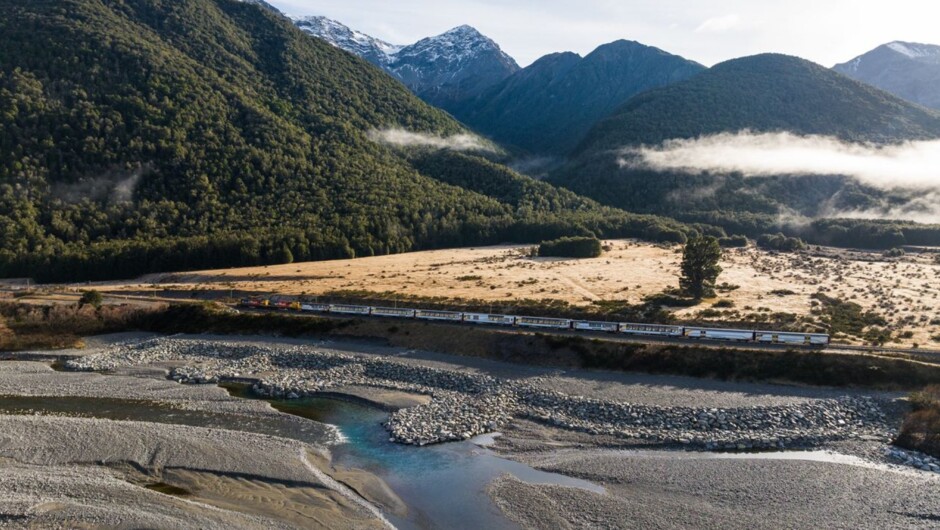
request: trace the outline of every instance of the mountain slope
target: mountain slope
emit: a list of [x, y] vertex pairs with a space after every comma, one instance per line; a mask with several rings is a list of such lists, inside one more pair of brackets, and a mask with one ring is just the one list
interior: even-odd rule
[[534, 153], [558, 155], [571, 151], [597, 121], [609, 114], [631, 97], [646, 90], [669, 85], [696, 75], [705, 69], [699, 64], [636, 42], [621, 40], [601, 46], [584, 58], [572, 53], [553, 54], [542, 58], [486, 92], [477, 99], [468, 101], [453, 112], [462, 121], [502, 143], [519, 147]]
[[869, 84], [912, 102], [936, 109], [940, 109], [940, 46], [896, 41], [879, 47], [848, 62], [834, 66], [834, 70], [855, 79]]
[[746, 178], [738, 174], [719, 175], [658, 172], [619, 164], [623, 147], [654, 146], [671, 139], [688, 139], [720, 133], [749, 130], [753, 133], [787, 131], [801, 135], [824, 135], [857, 142], [895, 142], [907, 140], [940, 138], [940, 114], [910, 103], [802, 59], [778, 55], [762, 55], [722, 63], [687, 81], [638, 95], [595, 126], [575, 152], [572, 162], [552, 175], [549, 181], [612, 206], [629, 210], [671, 215], [686, 221], [701, 221], [721, 225], [734, 232], [752, 232], [778, 224], [782, 215], [826, 216], [828, 211], [875, 210], [889, 199], [886, 193], [840, 176]]
[[366, 59], [385, 70], [408, 87], [427, 102], [450, 111], [454, 109], [457, 102], [472, 98], [516, 72], [519, 68], [515, 61], [501, 50], [496, 43], [470, 26], [460, 26], [437, 36], [426, 38], [407, 46], [393, 45], [354, 30], [336, 21], [323, 17], [304, 17], [295, 19], [295, 24], [310, 35], [323, 39], [337, 47]]
[[295, 25], [306, 33], [324, 40], [332, 45], [361, 57], [382, 68], [388, 69], [393, 55], [403, 47], [391, 44], [354, 30], [334, 20], [321, 16], [310, 16], [294, 19]]
[[886, 142], [937, 137], [940, 133], [940, 115], [926, 110], [871, 87], [851, 80], [809, 61], [784, 55], [766, 54], [724, 62], [688, 81], [642, 94], [632, 99], [595, 127], [577, 150], [582, 153], [639, 144], [657, 144], [667, 139], [684, 138], [747, 129], [757, 132], [786, 131], [801, 134], [828, 135], [851, 141]]
[[[535, 212], [543, 221], [523, 217], [514, 200], [453, 186], [429, 170], [418, 171], [407, 153], [371, 141], [373, 130], [397, 127], [438, 137], [465, 132], [455, 120], [425, 104], [372, 65], [302, 33], [284, 17], [252, 4], [229, 0], [126, 0], [106, 3], [95, 0], [8, 0], [0, 5], [0, 171], [0, 276], [35, 274], [44, 279], [119, 277], [150, 271], [277, 262], [403, 251], [434, 246], [532, 238], [518, 227], [550, 223], [562, 232], [584, 223], [580, 212], [563, 207]], [[589, 202], [585, 209], [625, 228], [634, 218]]]

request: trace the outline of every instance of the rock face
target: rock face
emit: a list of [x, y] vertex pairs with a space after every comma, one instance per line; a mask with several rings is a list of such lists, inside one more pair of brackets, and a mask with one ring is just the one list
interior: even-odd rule
[[420, 97], [434, 105], [451, 111], [459, 101], [474, 98], [520, 69], [515, 60], [502, 51], [496, 43], [468, 25], [460, 26], [437, 36], [425, 38], [409, 46], [394, 45], [359, 32], [325, 16], [294, 18], [295, 25], [306, 32], [344, 50], [364, 58], [383, 69], [402, 82]]
[[67, 368], [75, 370], [109, 370], [121, 367], [170, 361], [184, 361], [170, 372], [170, 378], [182, 383], [203, 384], [235, 379], [256, 381], [252, 390], [261, 396], [294, 400], [345, 385], [359, 385], [421, 393], [433, 397], [429, 403], [393, 412], [385, 425], [393, 442], [421, 445], [466, 439], [497, 430], [515, 418], [526, 419], [569, 430], [709, 450], [743, 450], [812, 447], [829, 442], [865, 436], [888, 440], [891, 434], [878, 403], [872, 399], [848, 397], [788, 405], [732, 408], [660, 407], [586, 398], [544, 389], [537, 377], [524, 380], [504, 380], [484, 375], [421, 366], [390, 358], [319, 351], [312, 347], [260, 345], [193, 340], [157, 339], [139, 343], [115, 345], [102, 353], [67, 362]]
[[502, 143], [540, 154], [560, 155], [571, 151], [594, 124], [612, 112], [633, 96], [650, 89], [662, 87], [687, 79], [705, 70], [704, 66], [656, 48], [632, 41], [620, 40], [601, 46], [583, 58], [571, 52], [547, 55], [484, 93], [478, 98], [466, 102], [453, 112], [462, 121]]
[[940, 109], [940, 46], [896, 41], [881, 46], [848, 62], [834, 66], [834, 70], [845, 75], [881, 89], [912, 102], [936, 109]]

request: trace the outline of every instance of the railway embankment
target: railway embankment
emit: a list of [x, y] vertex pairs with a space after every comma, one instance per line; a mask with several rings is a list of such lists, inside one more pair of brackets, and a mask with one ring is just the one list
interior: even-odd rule
[[257, 378], [253, 391], [261, 396], [289, 399], [306, 397], [352, 385], [404, 391], [430, 396], [430, 402], [391, 413], [385, 425], [393, 442], [420, 445], [467, 439], [479, 434], [497, 431], [515, 419], [526, 419], [562, 429], [610, 436], [628, 442], [688, 447], [706, 450], [745, 450], [819, 447], [831, 442], [864, 438], [888, 441], [895, 435], [877, 398], [849, 396], [767, 406], [739, 407], [666, 407], [570, 395], [541, 384], [539, 378], [503, 379], [484, 374], [418, 365], [391, 357], [332, 352], [309, 345], [281, 345], [193, 339], [158, 338], [141, 342], [116, 344], [98, 353], [69, 361], [65, 366], [71, 370], [101, 371], [173, 361], [169, 377], [182, 383], [206, 384], [232, 378]]

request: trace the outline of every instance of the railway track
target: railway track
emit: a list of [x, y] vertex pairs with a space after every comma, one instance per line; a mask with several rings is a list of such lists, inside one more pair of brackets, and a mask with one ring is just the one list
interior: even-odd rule
[[417, 320], [409, 318], [392, 318], [384, 316], [362, 315], [348, 315], [324, 313], [302, 313], [283, 310], [247, 308], [234, 304], [228, 304], [232, 309], [241, 312], [260, 314], [270, 314], [274, 312], [298, 318], [326, 318], [340, 320], [358, 319], [367, 320], [399, 320], [405, 322], [416, 322], [444, 327], [455, 326], [489, 330], [494, 332], [512, 334], [536, 334], [578, 338], [593, 338], [613, 342], [632, 344], [645, 344], [689, 346], [694, 345], [718, 349], [738, 349], [752, 351], [811, 351], [836, 354], [859, 353], [887, 357], [911, 358], [932, 363], [940, 363], [940, 350], [851, 345], [832, 343], [824, 346], [751, 342], [740, 342], [682, 337], [625, 335], [617, 333], [586, 331], [523, 328], [503, 326], [483, 326], [469, 322], [453, 322], [429, 320]]

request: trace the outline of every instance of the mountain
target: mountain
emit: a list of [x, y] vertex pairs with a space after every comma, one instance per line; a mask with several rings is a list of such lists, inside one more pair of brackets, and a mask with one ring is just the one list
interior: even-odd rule
[[354, 30], [334, 20], [320, 16], [311, 16], [294, 19], [294, 23], [303, 31], [326, 41], [334, 46], [359, 56], [380, 67], [388, 69], [393, 57], [402, 47], [391, 44]]
[[519, 70], [516, 61], [503, 52], [495, 42], [481, 34], [474, 28], [464, 25], [437, 36], [423, 39], [412, 45], [404, 47], [395, 54], [390, 69], [423, 99], [436, 106], [449, 110], [456, 102], [474, 97]]
[[702, 65], [637, 42], [621, 40], [601, 46], [583, 58], [573, 53], [559, 53], [546, 56], [454, 110], [453, 114], [466, 124], [504, 144], [518, 147], [537, 154], [561, 155], [573, 149], [595, 123], [638, 93], [682, 81], [706, 70]]
[[834, 70], [855, 79], [869, 84], [912, 102], [936, 109], [940, 109], [940, 46], [896, 41], [881, 46], [848, 62], [834, 66]]
[[720, 225], [736, 233], [759, 233], [780, 222], [781, 214], [814, 217], [832, 211], [869, 210], [889, 200], [885, 193], [840, 176], [746, 178], [739, 174], [716, 175], [661, 172], [621, 165], [623, 147], [655, 146], [672, 139], [690, 139], [721, 133], [786, 131], [800, 135], [826, 135], [853, 142], [890, 143], [911, 140], [940, 138], [940, 114], [919, 106], [805, 60], [787, 56], [768, 54], [727, 61], [681, 83], [639, 94], [595, 126], [576, 149], [570, 162], [550, 176], [549, 181], [607, 204], [632, 211], [670, 215], [686, 221], [699, 221]]
[[[446, 146], [450, 136], [468, 134], [458, 122], [422, 101], [371, 64], [305, 34], [284, 17], [251, 3], [228, 0], [121, 0], [6, 0], [0, 4], [0, 231], [0, 277], [31, 275], [41, 280], [96, 279], [132, 276], [151, 271], [231, 266], [377, 254], [424, 248], [523, 240], [574, 233], [643, 234], [672, 223], [626, 214], [518, 175], [471, 152], [438, 164], [426, 162], [428, 148], [401, 148], [380, 141]], [[455, 181], [454, 171], [467, 174]]]
[[393, 45], [351, 29], [343, 24], [325, 17], [305, 17], [295, 19], [295, 24], [309, 34], [327, 41], [337, 47], [366, 59], [385, 70], [408, 87], [424, 100], [446, 110], [452, 110], [457, 102], [476, 96], [519, 70], [517, 63], [500, 49], [496, 43], [468, 25], [461, 26], [434, 37], [426, 38], [407, 46]]
[[633, 98], [595, 126], [578, 148], [578, 154], [595, 153], [608, 149], [641, 144], [657, 144], [669, 139], [698, 137], [704, 135], [748, 129], [755, 132], [789, 131], [793, 133], [835, 136], [843, 140], [879, 143], [940, 137], [940, 115], [917, 106], [877, 89], [850, 79], [809, 61], [784, 55], [765, 54], [724, 62], [687, 81], [641, 94]]

